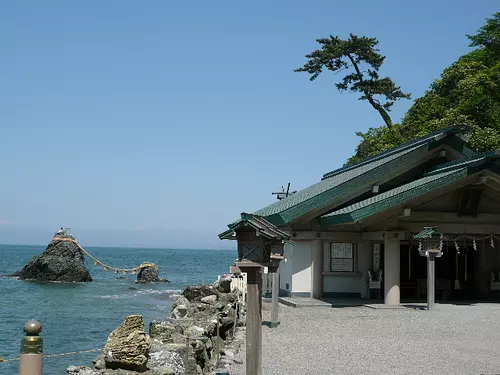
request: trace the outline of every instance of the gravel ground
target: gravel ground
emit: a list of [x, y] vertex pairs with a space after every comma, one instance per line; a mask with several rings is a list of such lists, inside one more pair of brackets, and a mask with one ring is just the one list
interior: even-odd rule
[[[294, 308], [280, 305], [280, 327], [273, 329], [263, 326], [263, 375], [346, 374], [394, 374], [421, 375], [425, 374], [458, 375], [500, 374], [500, 304], [479, 304], [475, 305], [437, 305], [434, 311], [407, 309], [392, 310], [372, 309], [365, 307], [333, 308]], [[230, 375], [245, 375], [245, 347], [235, 356], [244, 364], [232, 364]], [[263, 303], [263, 320], [270, 319], [270, 305]]]

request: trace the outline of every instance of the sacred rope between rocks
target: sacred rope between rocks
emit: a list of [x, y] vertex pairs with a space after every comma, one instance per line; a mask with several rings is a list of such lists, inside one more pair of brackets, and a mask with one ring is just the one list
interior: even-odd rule
[[151, 267], [157, 268], [157, 265], [153, 263], [142, 263], [139, 267], [124, 269], [111, 266], [99, 260], [81, 246], [75, 239], [64, 237], [54, 237], [52, 241], [66, 241], [73, 242], [79, 249], [93, 260], [96, 266], [103, 266], [104, 271], [113, 270], [117, 275], [120, 271], [125, 274], [132, 273], [130, 274], [135, 274], [139, 271], [144, 268]]

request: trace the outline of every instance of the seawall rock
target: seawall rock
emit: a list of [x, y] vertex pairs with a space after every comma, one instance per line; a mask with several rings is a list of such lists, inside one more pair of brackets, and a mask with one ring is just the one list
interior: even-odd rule
[[151, 345], [151, 340], [144, 330], [144, 321], [142, 315], [132, 315], [127, 317], [122, 325], [110, 334], [104, 348], [104, 360], [106, 368], [111, 369], [123, 369], [143, 372], [147, 370], [147, 365], [149, 353]]
[[185, 289], [182, 294], [189, 302], [200, 302], [202, 298], [207, 296], [214, 295], [218, 295], [218, 291], [211, 285], [202, 284], [198, 285], [190, 286]]

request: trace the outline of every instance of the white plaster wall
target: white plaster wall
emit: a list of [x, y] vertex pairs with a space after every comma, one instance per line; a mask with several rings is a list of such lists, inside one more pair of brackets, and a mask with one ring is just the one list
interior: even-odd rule
[[312, 282], [311, 263], [311, 246], [313, 246], [313, 241], [295, 241], [294, 243], [292, 269], [292, 286], [293, 284], [292, 292], [311, 292], [312, 287], [311, 282]]
[[[323, 276], [323, 293], [360, 293], [362, 298], [367, 298], [368, 296], [366, 278], [368, 269], [370, 269], [371, 259], [371, 249], [370, 244], [367, 240], [356, 245], [356, 254], [355, 271], [351, 275], [347, 274], [337, 275], [327, 275]], [[332, 241], [325, 241], [323, 248], [323, 272], [330, 272], [330, 245]]]
[[367, 288], [363, 284], [363, 278], [359, 276], [324, 276], [323, 281], [323, 293], [362, 293], [364, 288]]
[[[292, 292], [292, 275], [293, 253], [293, 245], [288, 243], [284, 244], [284, 260], [280, 262], [280, 289]], [[288, 285], [288, 290], [287, 287], [287, 283]]]

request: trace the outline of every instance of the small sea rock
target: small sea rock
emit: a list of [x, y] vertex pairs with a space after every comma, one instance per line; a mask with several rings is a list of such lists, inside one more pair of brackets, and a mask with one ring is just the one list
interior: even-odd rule
[[141, 269], [137, 275], [137, 282], [140, 283], [155, 283], [160, 282], [159, 273], [159, 271], [157, 267], [149, 266], [150, 267], [145, 267]]

